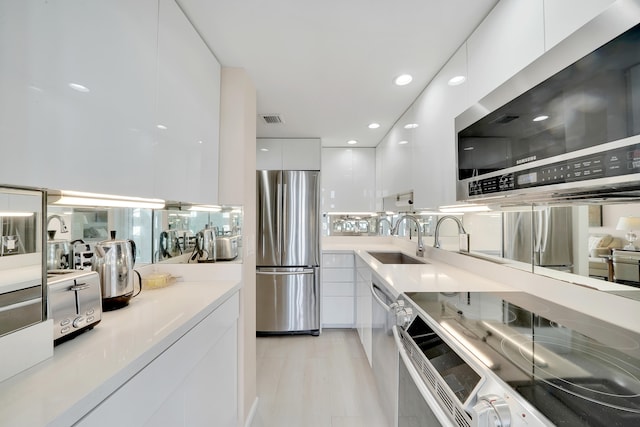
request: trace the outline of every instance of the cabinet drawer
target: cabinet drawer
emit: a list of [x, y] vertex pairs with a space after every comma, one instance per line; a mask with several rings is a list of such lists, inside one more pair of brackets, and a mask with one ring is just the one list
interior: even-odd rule
[[338, 268], [354, 268], [354, 255], [345, 253], [323, 253], [323, 267]]
[[346, 296], [353, 297], [355, 292], [355, 287], [353, 283], [339, 282], [323, 282], [322, 287], [322, 296]]
[[354, 273], [352, 269], [322, 269], [322, 282], [347, 282], [354, 283]]
[[346, 327], [351, 328], [354, 324], [354, 297], [322, 297], [322, 323], [324, 327]]

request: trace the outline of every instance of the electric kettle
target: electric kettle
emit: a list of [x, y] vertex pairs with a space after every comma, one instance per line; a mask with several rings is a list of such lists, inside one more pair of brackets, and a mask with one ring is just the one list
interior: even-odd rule
[[204, 262], [216, 262], [216, 238], [215, 231], [207, 226], [196, 234], [196, 243], [191, 260], [195, 260], [197, 257], [197, 262], [201, 263]]
[[70, 242], [66, 240], [58, 240], [54, 239], [57, 230], [47, 230], [49, 238], [47, 242], [47, 270], [55, 270], [72, 268], [72, 259]]
[[159, 243], [158, 260], [168, 259], [182, 254], [182, 250], [180, 246], [178, 235], [176, 230], [169, 230], [160, 232]]
[[[129, 304], [130, 299], [139, 294], [142, 288], [140, 274], [134, 270], [136, 246], [133, 240], [116, 240], [116, 231], [111, 230], [111, 239], [99, 242], [94, 246], [94, 255], [92, 259], [92, 270], [97, 272], [100, 278], [102, 294], [103, 311], [109, 311], [124, 307]], [[139, 290], [134, 296], [134, 272], [138, 277]]]

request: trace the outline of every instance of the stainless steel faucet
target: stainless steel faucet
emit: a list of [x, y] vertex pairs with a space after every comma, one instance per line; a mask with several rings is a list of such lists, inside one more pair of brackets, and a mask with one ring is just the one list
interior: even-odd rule
[[378, 234], [381, 235], [382, 235], [382, 229], [381, 225], [383, 221], [387, 222], [389, 226], [390, 235], [394, 234], [392, 232], [392, 231], [394, 227], [390, 219], [386, 218], [379, 218], [378, 221]]
[[63, 218], [59, 215], [55, 214], [53, 214], [48, 217], [47, 224], [47, 230], [49, 227], [49, 225], [53, 218], [58, 219], [58, 220], [60, 224], [60, 232], [65, 234], [68, 230]]
[[[454, 220], [458, 226], [458, 231], [460, 235], [467, 235], [467, 234], [461, 221], [455, 216], [448, 215], [440, 218], [437, 223], [435, 228], [434, 239], [434, 248], [440, 248], [439, 235], [439, 231], [441, 223], [445, 220], [450, 219]], [[465, 250], [468, 251], [468, 248]]]
[[397, 235], [399, 228], [400, 223], [406, 219], [410, 219], [414, 221], [416, 225], [418, 237], [418, 246], [416, 251], [416, 255], [420, 257], [424, 257], [424, 247], [422, 239], [421, 225], [419, 221], [416, 217], [407, 214], [400, 218], [398, 220], [392, 230], [390, 235]]

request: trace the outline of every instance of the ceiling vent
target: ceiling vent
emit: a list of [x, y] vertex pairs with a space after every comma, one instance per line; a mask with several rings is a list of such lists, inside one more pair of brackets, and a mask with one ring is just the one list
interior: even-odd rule
[[261, 114], [259, 116], [265, 124], [271, 125], [276, 124], [284, 124], [284, 120], [282, 118], [279, 114]]

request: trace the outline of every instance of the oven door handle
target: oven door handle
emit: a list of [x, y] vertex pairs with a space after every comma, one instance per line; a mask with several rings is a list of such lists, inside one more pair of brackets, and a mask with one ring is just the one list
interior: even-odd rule
[[384, 291], [378, 287], [378, 286], [373, 283], [371, 283], [370, 288], [372, 295], [379, 305], [381, 305], [387, 312], [391, 312], [393, 307], [385, 303], [378, 295], [376, 291], [376, 289], [377, 289], [384, 293]]
[[442, 426], [449, 427], [458, 427], [450, 419], [436, 400], [432, 393], [428, 388], [411, 361], [402, 343], [398, 329], [398, 326], [394, 325], [392, 328], [395, 342], [401, 359], [405, 366], [413, 382], [427, 404]]

